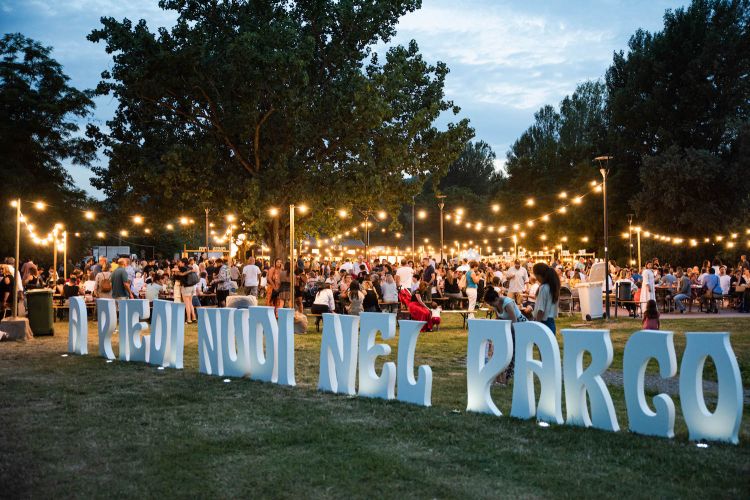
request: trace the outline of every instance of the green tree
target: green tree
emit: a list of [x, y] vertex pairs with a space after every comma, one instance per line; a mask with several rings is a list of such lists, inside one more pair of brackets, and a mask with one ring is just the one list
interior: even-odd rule
[[[674, 146], [684, 150], [689, 149], [702, 150], [725, 159], [743, 126], [750, 120], [750, 80], [746, 77], [750, 72], [750, 3], [746, 0], [695, 0], [687, 7], [665, 12], [663, 31], [654, 34], [639, 29], [628, 43], [628, 52], [617, 52], [606, 74], [608, 93], [609, 135], [610, 151], [615, 157], [613, 164], [613, 183], [618, 189], [613, 192], [613, 204], [623, 206], [635, 199], [638, 192], [650, 188], [638, 180], [652, 179], [644, 169], [649, 157], [658, 157]], [[640, 218], [649, 217], [659, 228], [690, 229], [687, 225], [672, 226], [672, 219], [663, 212], [656, 215], [638, 212]], [[693, 193], [684, 189], [677, 206], [687, 205]], [[726, 161], [713, 164], [720, 169], [726, 168]], [[663, 182], [674, 182], [664, 177]], [[639, 202], [636, 207], [646, 206]]]
[[[438, 131], [433, 122], [444, 112], [456, 114], [459, 109], [444, 98], [444, 81], [449, 69], [442, 62], [432, 65], [423, 60], [416, 43], [389, 48], [381, 58], [372, 51], [376, 43], [389, 43], [399, 17], [420, 7], [420, 0], [212, 1], [162, 0], [159, 6], [179, 12], [176, 26], [151, 33], [145, 23], [102, 18], [103, 27], [89, 35], [91, 42], [103, 41], [115, 60], [111, 71], [105, 71], [98, 92], [116, 97], [120, 103], [115, 117], [108, 123], [110, 135], [98, 134], [109, 158], [109, 165], [95, 170], [95, 184], [104, 190], [113, 206], [167, 216], [209, 205], [239, 213], [246, 223], [246, 229], [270, 244], [273, 255], [286, 255], [287, 217], [269, 217], [268, 208], [304, 202], [314, 207], [351, 207], [394, 211], [431, 174], [442, 175], [472, 134], [466, 119]], [[317, 210], [300, 220], [300, 233], [312, 234], [335, 223], [334, 210]], [[420, 182], [404, 183], [408, 176]]]
[[[89, 165], [94, 158], [96, 150], [93, 142], [80, 134], [78, 121], [90, 115], [94, 105], [90, 98], [90, 92], [78, 90], [69, 85], [69, 79], [62, 67], [51, 55], [52, 49], [18, 33], [4, 35], [0, 41], [0, 155], [3, 159], [0, 177], [3, 181], [3, 193], [7, 198], [40, 199], [60, 208], [80, 205], [85, 199], [84, 193], [75, 186], [62, 162], [67, 161], [81, 165]], [[3, 217], [0, 254], [11, 255], [15, 240], [14, 218]], [[40, 234], [47, 225], [57, 222], [51, 215], [36, 213], [34, 219], [39, 225]]]

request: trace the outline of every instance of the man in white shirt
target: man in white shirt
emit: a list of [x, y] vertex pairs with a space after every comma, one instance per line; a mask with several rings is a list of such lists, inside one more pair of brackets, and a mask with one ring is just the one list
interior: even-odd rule
[[339, 268], [340, 271], [344, 271], [348, 273], [348, 274], [352, 274], [354, 267], [354, 266], [350, 259], [347, 258], [346, 260]]
[[723, 295], [728, 295], [730, 290], [731, 284], [731, 277], [726, 274], [726, 266], [722, 265], [719, 270], [719, 276], [720, 284], [722, 291]]
[[527, 270], [523, 267], [521, 267], [520, 260], [516, 259], [513, 266], [509, 268], [506, 274], [506, 278], [509, 280], [508, 297], [514, 300], [518, 305], [522, 305], [523, 301], [523, 295], [529, 278]]
[[412, 285], [412, 280], [414, 273], [413, 269], [409, 267], [406, 260], [402, 259], [400, 267], [396, 269], [396, 283], [398, 287], [404, 288], [411, 289]]
[[258, 296], [259, 279], [260, 279], [261, 271], [259, 267], [255, 265], [255, 261], [254, 257], [249, 257], [242, 271], [243, 279], [243, 294], [246, 295]]

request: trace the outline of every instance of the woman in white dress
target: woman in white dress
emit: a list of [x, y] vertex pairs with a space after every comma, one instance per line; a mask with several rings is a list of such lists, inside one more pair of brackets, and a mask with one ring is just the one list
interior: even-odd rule
[[640, 296], [640, 302], [643, 310], [645, 310], [647, 303], [651, 300], [656, 300], [655, 283], [655, 276], [652, 269], [653, 265], [651, 262], [647, 262], [646, 267], [643, 271], [642, 284]]

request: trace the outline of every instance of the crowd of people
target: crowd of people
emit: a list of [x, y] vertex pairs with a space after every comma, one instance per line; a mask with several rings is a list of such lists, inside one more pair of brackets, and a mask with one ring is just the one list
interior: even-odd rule
[[[297, 260], [293, 274], [290, 261], [247, 258], [244, 262], [204, 255], [178, 259], [140, 259], [122, 256], [112, 259], [103, 256], [75, 265], [68, 277], [59, 276], [63, 270], [38, 265], [31, 260], [24, 261], [16, 273], [13, 258], [7, 258], [1, 268], [0, 295], [6, 316], [12, 301], [13, 287], [18, 287], [20, 301], [24, 291], [36, 288], [53, 288], [55, 297], [65, 300], [77, 295], [93, 301], [97, 298], [163, 298], [186, 303], [186, 323], [196, 321], [196, 307], [210, 305], [225, 306], [230, 293], [262, 298], [275, 308], [292, 307], [303, 314], [307, 308], [313, 314], [334, 313], [357, 314], [365, 312], [406, 310], [413, 319], [425, 321], [425, 331], [438, 326], [441, 309], [462, 309], [472, 318], [478, 305], [485, 303], [501, 317], [515, 321], [529, 320], [542, 321], [553, 331], [562, 292], [575, 297], [577, 283], [586, 282], [594, 259], [581, 257], [571, 261], [536, 262], [532, 259], [505, 261], [454, 259], [438, 262], [430, 256], [417, 261], [404, 259], [397, 263], [378, 259], [368, 261], [362, 256], [334, 261], [326, 258]], [[706, 301], [715, 309], [717, 301], [737, 296], [737, 309], [743, 312], [749, 312], [750, 265], [744, 255], [737, 265], [728, 267], [718, 260], [687, 269], [659, 263], [658, 259], [649, 260], [642, 270], [618, 266], [615, 261], [609, 262], [612, 294], [619, 293], [618, 287], [626, 287], [631, 300], [623, 304], [636, 316], [638, 303], [645, 316], [650, 300], [656, 300], [656, 289], [664, 289], [672, 307], [682, 312], [691, 300]], [[293, 286], [294, 304], [290, 304]]]

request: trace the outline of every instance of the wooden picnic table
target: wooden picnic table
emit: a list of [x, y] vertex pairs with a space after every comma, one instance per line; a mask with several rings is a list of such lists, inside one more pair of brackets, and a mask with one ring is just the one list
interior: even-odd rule
[[492, 318], [494, 311], [489, 308], [479, 308], [472, 311], [467, 309], [463, 310], [443, 310], [440, 314], [460, 314], [463, 320], [463, 329], [467, 329], [467, 323], [470, 314], [474, 313], [483, 312], [486, 314], [486, 318]]

